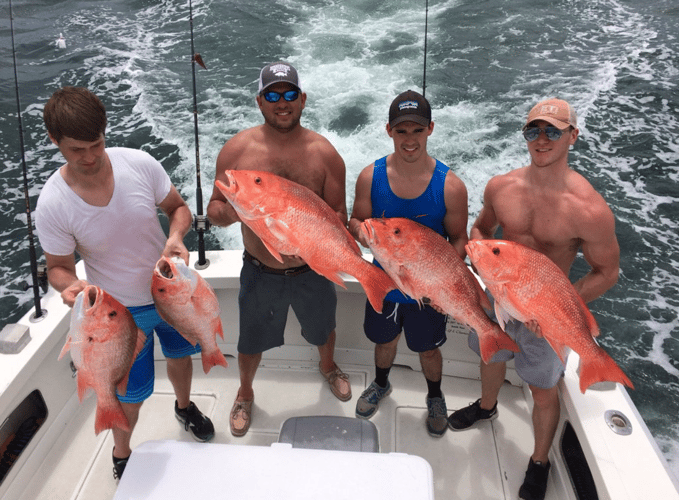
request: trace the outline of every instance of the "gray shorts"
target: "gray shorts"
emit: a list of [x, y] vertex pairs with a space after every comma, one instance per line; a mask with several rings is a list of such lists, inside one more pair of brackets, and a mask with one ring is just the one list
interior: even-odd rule
[[[518, 353], [502, 349], [492, 357], [490, 362], [505, 362], [514, 359], [517, 373], [528, 384], [539, 388], [546, 389], [554, 387], [562, 376], [565, 370], [565, 366], [555, 352], [544, 338], [539, 338], [521, 322], [517, 320], [513, 320], [506, 324], [506, 333], [516, 342], [520, 349]], [[480, 355], [479, 343], [477, 334], [472, 330], [468, 338], [468, 344], [470, 348]], [[490, 293], [486, 292], [492, 305], [495, 301]], [[490, 316], [493, 321], [497, 321], [494, 311]]]
[[336, 325], [335, 317], [337, 302], [336, 290], [333, 283], [311, 270], [294, 276], [288, 276], [266, 272], [248, 260], [244, 260], [240, 278], [239, 308], [240, 312], [240, 332], [237, 350], [241, 354], [258, 354], [272, 348], [284, 345], [284, 333], [289, 308], [292, 308], [302, 328], [302, 336], [312, 345], [320, 346], [325, 344]]

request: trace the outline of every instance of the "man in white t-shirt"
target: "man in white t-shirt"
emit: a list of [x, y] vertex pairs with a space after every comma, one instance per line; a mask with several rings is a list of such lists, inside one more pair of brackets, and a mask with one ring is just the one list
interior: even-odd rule
[[[44, 118], [50, 140], [58, 147], [67, 162], [47, 180], [39, 196], [36, 212], [36, 228], [46, 259], [49, 282], [61, 295], [64, 303], [73, 306], [77, 294], [89, 284], [100, 286], [130, 310], [137, 324], [147, 335], [146, 344], [136, 359], [130, 373], [126, 395], [119, 397], [132, 431], [137, 421], [141, 404], [152, 394], [154, 383], [153, 356], [154, 330], [158, 337], [167, 360], [168, 376], [176, 393], [175, 416], [198, 441], [208, 441], [215, 435], [212, 423], [190, 400], [192, 373], [191, 355], [201, 351], [199, 346], [194, 347], [157, 315], [151, 294], [151, 283], [154, 266], [161, 255], [182, 257], [188, 264], [188, 251], [182, 241], [193, 221], [190, 211], [160, 163], [143, 151], [124, 148], [105, 148], [106, 111], [99, 98], [85, 88], [65, 87], [56, 91], [45, 106]], [[116, 479], [122, 475], [131, 451], [131, 433], [114, 427], [113, 471]], [[166, 238], [158, 218], [158, 207], [169, 217], [169, 234]], [[85, 262], [86, 280], [79, 278], [76, 273], [76, 252]]]

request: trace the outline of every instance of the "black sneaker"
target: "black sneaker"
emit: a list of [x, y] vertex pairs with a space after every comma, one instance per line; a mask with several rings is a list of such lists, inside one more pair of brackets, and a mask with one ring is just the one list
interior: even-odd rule
[[195, 440], [202, 442], [210, 441], [214, 436], [214, 427], [209, 418], [202, 414], [194, 403], [190, 402], [188, 407], [184, 409], [179, 409], [178, 406], [177, 401], [175, 401], [175, 417], [185, 426], [185, 430], [190, 431]]
[[480, 403], [481, 399], [479, 399], [467, 407], [453, 412], [448, 418], [448, 426], [454, 431], [461, 431], [470, 428], [480, 421], [490, 421], [496, 419], [498, 415], [497, 406], [497, 401], [491, 410], [485, 410], [480, 407]]
[[531, 457], [525, 476], [524, 482], [519, 491], [519, 498], [523, 500], [544, 500], [547, 487], [548, 476], [551, 465], [551, 463], [544, 464], [541, 462], [534, 462]]
[[112, 456], [113, 462], [113, 476], [115, 480], [119, 480], [122, 476], [129, 459], [129, 456], [125, 458], [117, 458], [114, 456]]

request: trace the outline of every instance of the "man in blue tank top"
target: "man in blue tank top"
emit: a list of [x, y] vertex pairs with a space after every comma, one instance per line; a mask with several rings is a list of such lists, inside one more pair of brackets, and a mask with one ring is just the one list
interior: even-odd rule
[[[394, 144], [394, 153], [382, 158], [365, 168], [358, 177], [353, 210], [349, 224], [350, 233], [364, 246], [369, 247], [360, 230], [360, 224], [367, 218], [403, 217], [412, 219], [431, 228], [448, 239], [461, 257], [465, 257], [465, 245], [468, 239], [466, 228], [468, 216], [466, 186], [447, 166], [430, 156], [427, 151], [427, 140], [434, 130], [430, 105], [424, 97], [416, 92], [409, 90], [396, 97], [391, 105], [386, 129]], [[441, 437], [447, 428], [445, 399], [441, 391], [442, 357], [439, 348], [446, 340], [446, 316], [428, 305], [421, 308], [416, 301], [396, 289], [388, 294], [384, 302], [383, 314], [379, 314], [366, 302], [364, 329], [367, 336], [375, 344], [376, 378], [363, 393], [357, 402], [356, 417], [372, 418], [380, 402], [392, 389], [388, 376], [396, 355], [400, 333], [404, 331], [408, 348], [418, 353], [428, 388], [426, 400], [428, 411], [426, 426], [430, 436]]]

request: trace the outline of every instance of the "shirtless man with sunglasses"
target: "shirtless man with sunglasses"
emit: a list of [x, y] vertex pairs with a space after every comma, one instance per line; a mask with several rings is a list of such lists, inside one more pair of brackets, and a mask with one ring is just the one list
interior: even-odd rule
[[[503, 239], [519, 242], [548, 255], [567, 275], [579, 249], [582, 253], [591, 270], [573, 285], [586, 303], [596, 299], [616, 283], [619, 270], [619, 248], [615, 233], [614, 215], [604, 200], [584, 177], [568, 166], [568, 152], [579, 136], [576, 113], [568, 103], [557, 98], [539, 102], [530, 112], [522, 131], [532, 160], [529, 165], [492, 178], [487, 184], [484, 194], [484, 205], [470, 232], [470, 239], [490, 239], [496, 237], [496, 232], [501, 226]], [[478, 422], [498, 418], [497, 398], [504, 381], [507, 361], [514, 357], [517, 373], [529, 385], [534, 401], [532, 416], [535, 440], [524, 482], [519, 491], [519, 498], [527, 500], [544, 500], [550, 465], [548, 455], [559, 421], [560, 407], [557, 384], [564, 371], [563, 364], [540, 333], [538, 325], [513, 322], [507, 324], [507, 332], [514, 338], [522, 351], [514, 355], [508, 351], [501, 351], [487, 364], [481, 362], [482, 397], [470, 406], [453, 412], [448, 419], [449, 427], [456, 431], [468, 429]], [[472, 333], [469, 338], [469, 346], [478, 353], [478, 338]]]
[[[334, 361], [336, 296], [334, 284], [311, 270], [300, 257], [285, 255], [282, 264], [272, 256], [258, 237], [247, 225], [241, 224], [244, 247], [244, 261], [241, 273], [239, 354], [240, 387], [230, 415], [231, 432], [235, 436], [245, 436], [250, 426], [254, 396], [253, 381], [264, 351], [282, 345], [288, 309], [291, 305], [301, 325], [305, 339], [318, 347], [320, 358], [319, 370], [329, 383], [332, 392], [339, 400], [346, 401], [352, 397], [348, 376], [341, 371]], [[308, 96], [302, 91], [297, 71], [288, 62], [276, 62], [266, 66], [260, 71], [259, 89], [256, 101], [264, 118], [264, 123], [240, 132], [226, 142], [217, 158], [215, 180], [226, 182], [225, 170], [254, 170], [271, 172], [310, 188], [333, 208], [346, 225], [347, 219], [345, 188], [345, 165], [340, 155], [326, 138], [302, 126], [300, 120]], [[215, 187], [207, 209], [208, 216], [213, 225], [227, 226], [241, 220], [219, 189]], [[290, 294], [280, 294], [276, 290], [284, 286], [293, 288]]]

